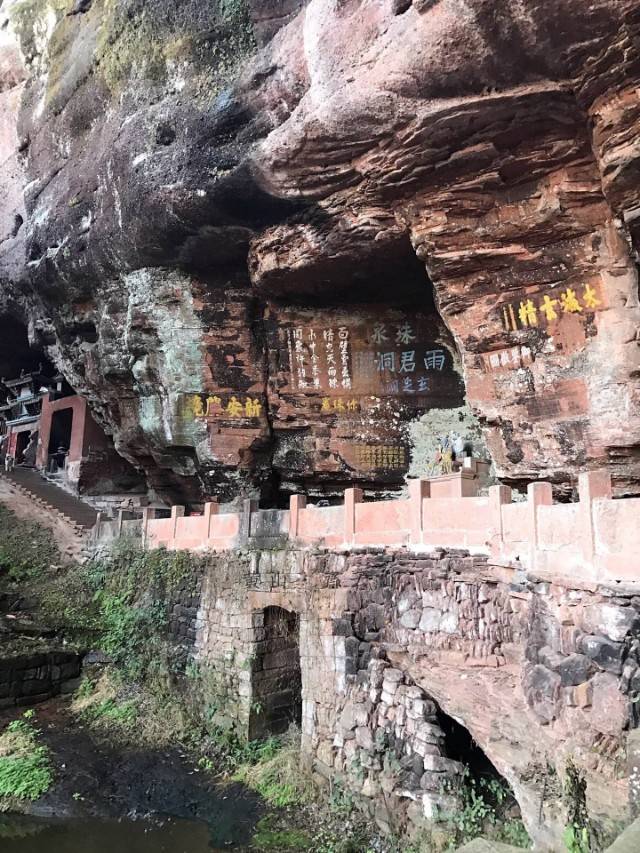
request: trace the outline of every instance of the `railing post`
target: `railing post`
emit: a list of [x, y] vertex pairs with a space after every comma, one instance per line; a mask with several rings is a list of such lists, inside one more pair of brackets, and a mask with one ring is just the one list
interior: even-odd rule
[[178, 519], [185, 516], [185, 506], [174, 505], [171, 509], [171, 522], [172, 532], [171, 547], [174, 551], [176, 548], [176, 544]]
[[512, 491], [510, 487], [501, 484], [490, 486], [488, 490], [490, 511], [493, 532], [492, 543], [492, 550], [496, 553], [503, 551], [504, 541], [504, 530], [502, 506], [506, 504], [510, 504], [512, 500]]
[[146, 547], [147, 540], [148, 534], [148, 527], [149, 521], [156, 517], [156, 508], [144, 507], [142, 511], [142, 522], [141, 529], [142, 541], [143, 547]]
[[345, 489], [344, 496], [344, 539], [346, 544], [353, 544], [355, 540], [356, 526], [356, 504], [362, 502], [363, 490], [357, 487]]
[[423, 544], [424, 519], [423, 516], [423, 499], [430, 497], [430, 483], [428, 479], [419, 478], [410, 480], [408, 484], [410, 507], [411, 531], [410, 538], [411, 544]]
[[204, 503], [203, 516], [205, 520], [205, 530], [206, 528], [205, 540], [208, 540], [211, 536], [211, 530], [212, 518], [219, 513], [220, 508], [217, 499]]
[[99, 510], [96, 515], [96, 519], [93, 530], [93, 537], [95, 541], [99, 541], [101, 532], [100, 527], [101, 529], [102, 519], [103, 513]]
[[289, 534], [289, 538], [293, 540], [299, 537], [300, 517], [300, 511], [306, 507], [307, 499], [305, 495], [290, 495], [290, 511]]
[[247, 498], [243, 500], [243, 506], [240, 518], [240, 532], [239, 539], [242, 544], [246, 544], [250, 538], [251, 534], [251, 518], [253, 513], [258, 511], [259, 507], [259, 500]]
[[529, 484], [527, 488], [528, 502], [528, 533], [530, 545], [530, 569], [536, 569], [538, 560], [537, 560], [539, 536], [538, 521], [538, 507], [543, 506], [551, 506], [553, 503], [552, 487], [550, 483], [542, 482], [535, 482]]
[[117, 515], [116, 532], [116, 536], [119, 537], [122, 535], [122, 531], [124, 518], [124, 510], [119, 510]]
[[612, 499], [612, 489], [611, 476], [607, 470], [598, 470], [579, 473], [578, 484], [579, 506], [581, 531], [582, 553], [585, 560], [593, 561], [596, 550], [593, 513], [593, 502], [597, 499]]

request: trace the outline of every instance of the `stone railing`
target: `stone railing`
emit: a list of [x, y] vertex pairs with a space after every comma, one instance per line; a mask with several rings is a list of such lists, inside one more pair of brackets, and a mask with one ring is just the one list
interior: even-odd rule
[[600, 470], [579, 475], [579, 502], [554, 505], [550, 483], [530, 483], [526, 501], [512, 502], [511, 491], [507, 486], [490, 486], [487, 496], [478, 496], [479, 480], [473, 467], [444, 477], [409, 481], [409, 498], [364, 502], [360, 488], [346, 489], [343, 505], [324, 507], [307, 505], [305, 496], [291, 496], [289, 510], [259, 510], [256, 501], [246, 500], [242, 512], [221, 512], [217, 502], [206, 503], [203, 515], [185, 516], [184, 507], [173, 506], [170, 518], [156, 518], [154, 509], [143, 509], [142, 533], [146, 546], [182, 550], [225, 550], [250, 545], [266, 547], [282, 546], [289, 541], [299, 547], [320, 547], [343, 550], [366, 546], [406, 547], [417, 550], [430, 550], [437, 547], [458, 548], [489, 555], [493, 564], [520, 568], [544, 577], [579, 579], [585, 583], [640, 583], [640, 498], [612, 500], [610, 475]]

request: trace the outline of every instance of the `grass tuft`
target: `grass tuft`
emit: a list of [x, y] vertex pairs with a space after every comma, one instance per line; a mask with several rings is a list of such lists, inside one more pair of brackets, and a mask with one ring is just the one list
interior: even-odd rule
[[307, 803], [313, 799], [314, 788], [311, 780], [301, 768], [300, 743], [300, 731], [293, 725], [281, 740], [271, 738], [271, 748], [268, 740], [262, 745], [263, 750], [255, 762], [245, 762], [238, 767], [233, 778], [258, 792], [269, 804], [279, 808]]
[[48, 790], [53, 780], [48, 748], [39, 743], [39, 732], [30, 722], [34, 715], [34, 711], [27, 711], [21, 719], [11, 722], [0, 736], [0, 807], [3, 800], [36, 800]]

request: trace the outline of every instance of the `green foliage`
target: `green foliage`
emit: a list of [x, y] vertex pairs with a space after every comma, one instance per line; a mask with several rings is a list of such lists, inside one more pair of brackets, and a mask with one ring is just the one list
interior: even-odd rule
[[75, 698], [78, 700], [84, 700], [89, 698], [93, 692], [94, 686], [92, 682], [89, 678], [85, 677], [82, 680], [78, 688], [75, 693]]
[[295, 829], [280, 829], [275, 822], [273, 814], [260, 819], [252, 840], [252, 847], [260, 851], [286, 851], [309, 850], [311, 845], [311, 840], [307, 832]]
[[0, 798], [10, 798], [20, 800], [36, 800], [48, 790], [53, 780], [53, 776], [47, 747], [39, 743], [39, 732], [30, 722], [33, 717], [33, 711], [27, 711], [21, 719], [11, 722], [0, 737]]
[[83, 716], [89, 721], [100, 721], [114, 724], [122, 728], [133, 728], [137, 721], [138, 715], [138, 708], [137, 703], [133, 700], [118, 702], [114, 699], [106, 699], [94, 705], [89, 706]]
[[521, 820], [507, 817], [508, 809], [516, 802], [507, 784], [497, 778], [473, 775], [466, 767], [459, 781], [445, 788], [459, 799], [460, 805], [454, 812], [440, 815], [450, 834], [450, 849], [454, 849], [458, 846], [481, 836], [487, 836], [497, 841], [503, 841], [519, 847], [529, 848], [531, 841]]
[[95, 630], [95, 609], [91, 600], [93, 592], [84, 569], [78, 565], [64, 564], [50, 530], [36, 523], [22, 520], [4, 506], [0, 505], [0, 587], [18, 590], [22, 594], [36, 602], [34, 616], [46, 625], [58, 629], [69, 629], [69, 639], [83, 641]]
[[263, 742], [255, 742], [247, 744], [245, 750], [245, 759], [238, 767], [233, 778], [256, 790], [271, 805], [279, 808], [298, 805], [310, 801], [311, 791], [309, 780], [301, 769], [299, 743], [300, 739], [299, 731], [293, 728], [281, 739], [272, 737]]
[[334, 782], [331, 786], [329, 798], [329, 807], [332, 813], [341, 817], [346, 818], [350, 817], [353, 813], [356, 806], [355, 799], [353, 795], [349, 790], [344, 788], [339, 782]]
[[36, 523], [22, 520], [4, 506], [0, 504], [0, 578], [5, 578], [11, 584], [20, 584], [39, 579], [52, 565], [61, 562], [61, 557], [50, 531]]
[[218, 771], [233, 775], [236, 780], [248, 783], [244, 776], [249, 775], [257, 768], [266, 767], [265, 778], [269, 771], [269, 764], [273, 758], [279, 754], [282, 748], [282, 741], [274, 736], [262, 741], [257, 740], [247, 741], [239, 737], [233, 730], [212, 726], [205, 730], [202, 734], [201, 745], [210, 753], [209, 758], [215, 765]]
[[589, 838], [589, 833], [587, 827], [578, 827], [571, 825], [564, 828], [563, 840], [568, 853], [590, 853], [591, 849]]
[[564, 797], [567, 809], [567, 824], [563, 836], [563, 840], [567, 849], [568, 853], [589, 853], [596, 848], [594, 835], [588, 814], [586, 800], [586, 781], [570, 758], [567, 762], [564, 789]]
[[146, 551], [137, 545], [124, 540], [115, 545], [107, 556], [89, 565], [87, 571], [95, 591], [93, 598], [98, 610], [99, 642], [104, 651], [112, 658], [126, 677], [135, 681], [169, 678], [175, 667], [167, 637], [173, 599], [179, 589], [193, 582], [196, 576], [198, 558], [187, 552], [171, 552], [161, 549]]

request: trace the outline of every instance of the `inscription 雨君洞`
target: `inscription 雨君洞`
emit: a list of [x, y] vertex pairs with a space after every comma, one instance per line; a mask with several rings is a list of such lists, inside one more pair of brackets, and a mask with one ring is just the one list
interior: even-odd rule
[[427, 394], [432, 391], [432, 375], [444, 373], [451, 365], [451, 356], [447, 349], [420, 343], [414, 327], [407, 321], [393, 325], [380, 322], [356, 331], [343, 324], [323, 328], [298, 325], [285, 330], [289, 364], [289, 381], [293, 390], [331, 395], [351, 390], [357, 394], [410, 395]]

